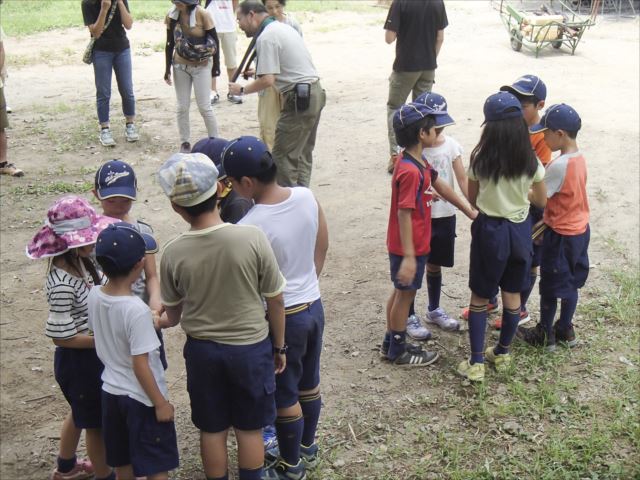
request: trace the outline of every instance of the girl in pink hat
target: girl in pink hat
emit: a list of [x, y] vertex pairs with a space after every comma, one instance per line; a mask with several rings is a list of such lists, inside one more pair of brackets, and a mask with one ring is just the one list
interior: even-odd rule
[[[90, 256], [98, 235], [103, 228], [117, 220], [97, 214], [85, 199], [75, 196], [66, 196], [56, 201], [49, 209], [44, 225], [25, 249], [27, 256], [32, 259], [49, 258], [49, 264], [46, 282], [46, 289], [49, 311], [45, 334], [52, 339], [56, 347], [54, 361], [55, 378], [72, 410], [63, 421], [57, 465], [49, 480], [79, 480], [93, 478], [115, 480], [115, 474], [106, 463], [104, 445], [101, 433], [102, 416], [101, 411], [101, 377], [103, 366], [97, 356], [93, 337], [87, 326], [87, 299], [89, 288], [103, 282]], [[86, 445], [90, 461], [76, 459], [76, 451], [83, 428], [86, 432]]]

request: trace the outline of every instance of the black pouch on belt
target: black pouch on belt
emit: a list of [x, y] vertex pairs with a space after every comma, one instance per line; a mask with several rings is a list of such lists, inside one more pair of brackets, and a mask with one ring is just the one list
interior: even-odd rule
[[311, 83], [298, 83], [294, 86], [296, 110], [299, 111], [304, 111], [308, 109], [310, 104], [310, 91]]

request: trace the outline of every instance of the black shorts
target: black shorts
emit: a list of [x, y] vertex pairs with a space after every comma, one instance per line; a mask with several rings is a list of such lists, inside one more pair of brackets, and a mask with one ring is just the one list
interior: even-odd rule
[[184, 349], [187, 377], [187, 387], [190, 399], [193, 423], [199, 430], [210, 433], [217, 433], [232, 427], [242, 430], [258, 430], [275, 422], [275, 369], [271, 342], [268, 337], [256, 344], [244, 345], [232, 345], [187, 337]]
[[97, 355], [95, 349], [81, 349], [61, 347], [57, 347], [54, 356], [54, 373], [61, 390], [70, 406], [75, 427], [81, 429], [102, 427], [101, 393], [102, 382], [101, 377], [104, 367]]
[[517, 293], [522, 291], [529, 282], [532, 254], [531, 223], [529, 218], [520, 223], [515, 223], [503, 218], [489, 217], [481, 213], [473, 222], [471, 228], [472, 237], [470, 259], [469, 286], [472, 292], [482, 298], [491, 298], [497, 294], [499, 286], [504, 292]]
[[427, 263], [444, 267], [454, 267], [454, 256], [456, 232], [456, 215], [439, 218], [432, 218], [431, 223], [431, 229], [430, 252], [427, 256]]
[[589, 271], [588, 247], [590, 240], [590, 229], [587, 225], [587, 230], [582, 234], [571, 236], [558, 234], [550, 228], [545, 231], [542, 246], [542, 259], [540, 273], [540, 295], [556, 298], [564, 298], [570, 295], [585, 284]]

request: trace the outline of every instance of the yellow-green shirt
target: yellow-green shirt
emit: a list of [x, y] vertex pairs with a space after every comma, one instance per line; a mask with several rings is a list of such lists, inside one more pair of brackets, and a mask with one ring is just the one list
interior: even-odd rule
[[538, 159], [538, 166], [533, 178], [525, 176], [509, 179], [502, 177], [496, 182], [491, 179], [477, 177], [470, 166], [467, 171], [468, 179], [479, 182], [479, 190], [476, 202], [478, 209], [487, 216], [505, 218], [515, 223], [521, 223], [527, 219], [529, 208], [528, 193], [532, 184], [544, 181], [545, 169]]

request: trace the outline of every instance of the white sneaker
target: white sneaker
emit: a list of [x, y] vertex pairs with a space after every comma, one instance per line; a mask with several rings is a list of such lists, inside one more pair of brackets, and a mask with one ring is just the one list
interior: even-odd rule
[[99, 136], [100, 143], [104, 146], [115, 146], [116, 144], [111, 131], [109, 128], [103, 128], [105, 129], [101, 129]]
[[125, 128], [125, 132], [126, 140], [129, 142], [135, 142], [139, 140], [139, 134], [134, 123], [128, 123]]
[[438, 307], [432, 311], [427, 311], [425, 321], [426, 323], [435, 324], [444, 330], [451, 331], [456, 331], [460, 329], [460, 323], [456, 320], [448, 316], [446, 312], [442, 308]]
[[227, 97], [229, 102], [236, 104], [242, 104], [243, 102], [243, 97], [240, 95], [232, 95], [228, 94]]
[[210, 95], [210, 101], [211, 105], [213, 105], [219, 102], [219, 95], [216, 91], [212, 91]]
[[421, 320], [416, 314], [410, 315], [407, 319], [407, 333], [412, 339], [417, 340], [428, 340], [431, 336], [431, 332], [422, 324]]

